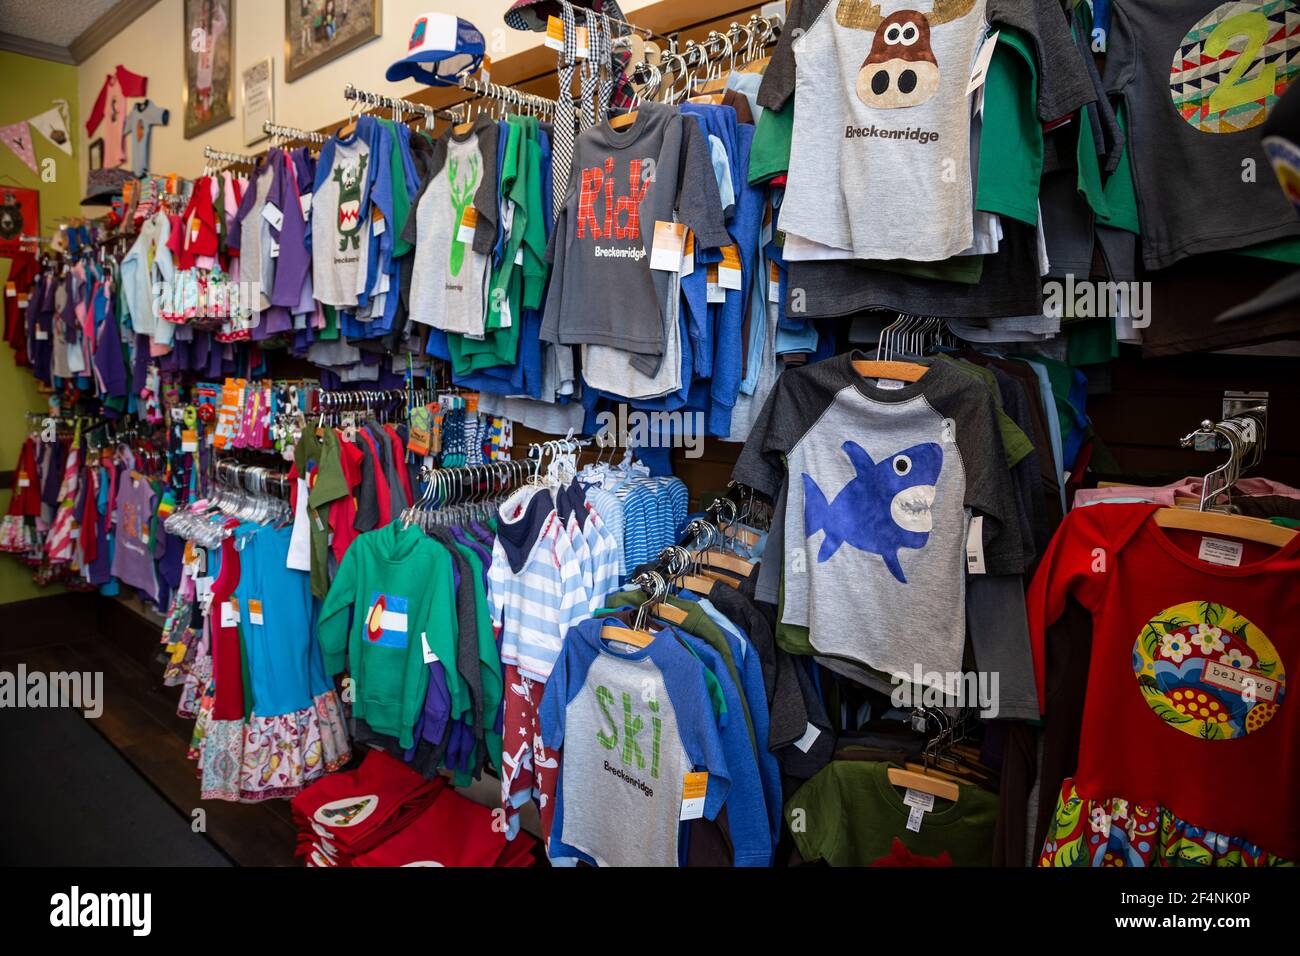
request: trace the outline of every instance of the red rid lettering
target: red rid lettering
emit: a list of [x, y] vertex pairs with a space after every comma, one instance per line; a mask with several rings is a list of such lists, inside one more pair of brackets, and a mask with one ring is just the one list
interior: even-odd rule
[[[614, 214], [615, 221], [614, 234], [616, 238], [633, 240], [641, 238], [639, 214], [639, 205], [650, 183], [642, 177], [640, 159], [630, 160], [629, 169], [631, 182], [628, 196], [618, 198]], [[626, 218], [620, 222], [620, 218], [625, 214]]]
[[576, 238], [585, 238], [589, 223], [593, 239], [600, 239], [603, 235], [595, 214], [594, 204], [600, 192], [604, 175], [599, 167], [583, 169], [581, 176], [579, 206], [578, 204]]

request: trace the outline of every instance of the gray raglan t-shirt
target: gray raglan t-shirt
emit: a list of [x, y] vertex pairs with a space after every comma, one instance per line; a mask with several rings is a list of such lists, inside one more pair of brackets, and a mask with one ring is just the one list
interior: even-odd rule
[[956, 673], [961, 671], [965, 632], [966, 543], [972, 516], [981, 519], [980, 546], [985, 574], [1020, 574], [1023, 564], [1014, 492], [1004, 459], [991, 393], [983, 384], [941, 363], [931, 367], [919, 382], [884, 389], [853, 370], [851, 353], [784, 374], [767, 400], [732, 477], [773, 496], [786, 478], [783, 623], [809, 628], [809, 643], [820, 653], [856, 661], [888, 673]]
[[[1300, 235], [1300, 218], [1266, 173], [1270, 165], [1257, 129], [1295, 74], [1300, 38], [1294, 31], [1296, 7], [1290, 2], [1195, 0], [1127, 0], [1115, 5], [1103, 78], [1108, 91], [1122, 96], [1127, 107], [1129, 146], [1140, 217], [1143, 259], [1147, 269], [1163, 269], [1190, 255], [1233, 249]], [[1243, 174], [1247, 160], [1264, 173], [1253, 177]]]
[[641, 103], [635, 122], [617, 131], [607, 122], [578, 135], [565, 205], [557, 219], [548, 253], [554, 265], [540, 334], [544, 341], [560, 344], [603, 345], [633, 353], [635, 366], [646, 375], [654, 375], [661, 365], [666, 347], [670, 309], [676, 297], [676, 273], [649, 268], [656, 221], [683, 222], [694, 232], [697, 249], [724, 247], [730, 243], [707, 141], [695, 120], [664, 104]]
[[364, 139], [355, 134], [350, 138], [336, 142], [331, 171], [312, 198], [313, 289], [318, 302], [342, 308], [354, 308], [366, 279], [370, 223], [362, 221], [361, 209], [365, 208], [369, 189], [370, 147]]

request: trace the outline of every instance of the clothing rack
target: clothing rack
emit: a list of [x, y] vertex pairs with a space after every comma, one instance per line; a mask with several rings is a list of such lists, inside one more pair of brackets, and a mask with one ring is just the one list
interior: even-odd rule
[[541, 112], [550, 113], [556, 109], [557, 104], [555, 100], [523, 92], [510, 87], [504, 86], [470, 76], [461, 78], [457, 84], [460, 88], [477, 96], [494, 99], [508, 106], [512, 105]]
[[1227, 461], [1204, 476], [1198, 511], [1232, 510], [1231, 491], [1242, 475], [1259, 463], [1266, 443], [1267, 406], [1262, 404], [1242, 410], [1239, 414], [1217, 423], [1204, 419], [1197, 429], [1182, 437], [1180, 444], [1184, 447], [1190, 447], [1209, 439], [1217, 445], [1225, 442], [1230, 456]]
[[363, 104], [363, 110], [385, 108], [393, 110], [401, 114], [410, 113], [422, 115], [430, 123], [432, 117], [459, 123], [463, 117], [458, 113], [439, 109], [412, 101], [363, 90], [350, 83], [345, 86], [343, 94], [346, 99]]
[[360, 411], [369, 412], [373, 407], [386, 406], [405, 400], [407, 394], [406, 390], [401, 388], [375, 390], [349, 390], [319, 391], [317, 397], [317, 410], [322, 414], [349, 411]]
[[300, 141], [318, 145], [325, 143], [328, 139], [328, 135], [318, 132], [305, 130], [293, 127], [280, 125], [268, 120], [263, 123], [262, 130], [271, 136], [275, 145], [277, 140], [287, 142]]
[[258, 465], [247, 465], [229, 457], [214, 460], [214, 476], [217, 483], [256, 495], [274, 495], [285, 500], [289, 498], [290, 481], [288, 473], [273, 470], [267, 467]]
[[[656, 33], [647, 28], [604, 14], [604, 18], [612, 25], [616, 25], [623, 28], [628, 32], [633, 32], [646, 38], [658, 39], [671, 44], [674, 40]], [[580, 14], [584, 16], [592, 12], [588, 9], [577, 7], [568, 0], [558, 0], [559, 4], [570, 12], [574, 17], [576, 22]]]
[[204, 146], [203, 153], [205, 160], [228, 165], [241, 165], [251, 167], [256, 166], [258, 161], [256, 157], [219, 150], [209, 146]]

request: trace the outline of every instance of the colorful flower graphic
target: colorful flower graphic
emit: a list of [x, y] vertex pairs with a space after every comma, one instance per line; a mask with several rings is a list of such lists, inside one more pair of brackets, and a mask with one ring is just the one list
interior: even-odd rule
[[1258, 731], [1274, 717], [1285, 696], [1286, 672], [1273, 643], [1249, 620], [1229, 607], [1211, 602], [1193, 601], [1162, 610], [1143, 626], [1133, 646], [1132, 665], [1139, 690], [1151, 711], [1168, 726], [1204, 740], [1229, 740]]

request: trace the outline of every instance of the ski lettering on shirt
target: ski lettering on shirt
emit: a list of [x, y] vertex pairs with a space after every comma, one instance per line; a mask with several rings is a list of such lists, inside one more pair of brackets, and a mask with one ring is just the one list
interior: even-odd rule
[[[596, 687], [596, 700], [606, 724], [606, 730], [597, 730], [596, 737], [601, 746], [610, 751], [619, 751], [622, 764], [627, 767], [645, 771], [647, 764], [646, 756], [637, 737], [645, 730], [645, 718], [633, 710], [633, 694], [626, 691], [621, 693], [622, 713], [622, 745], [620, 751], [619, 740], [619, 725], [612, 712], [617, 700], [611, 690], [601, 684]], [[658, 699], [652, 699], [647, 703], [650, 711], [650, 777], [657, 780], [659, 774], [662, 733], [662, 722]]]
[[629, 162], [629, 182], [627, 190], [616, 195], [615, 161], [611, 156], [600, 166], [589, 167], [582, 170], [576, 232], [576, 237], [598, 239], [639, 240], [641, 236], [639, 206], [650, 184], [650, 179], [641, 174], [645, 160], [634, 159]]

